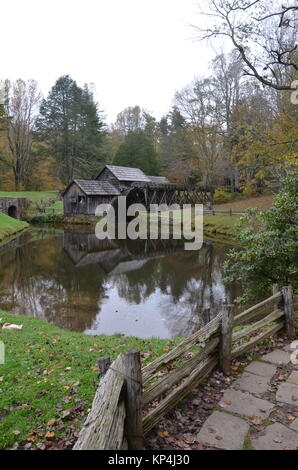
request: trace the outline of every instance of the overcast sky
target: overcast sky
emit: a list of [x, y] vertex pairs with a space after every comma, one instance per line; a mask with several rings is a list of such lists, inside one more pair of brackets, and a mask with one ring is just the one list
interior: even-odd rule
[[80, 84], [93, 82], [96, 88], [96, 99], [107, 117], [108, 123], [114, 121], [118, 112], [129, 106], [139, 105], [145, 108], [159, 118], [169, 110], [175, 92], [187, 84], [196, 76], [207, 75], [208, 65], [215, 52], [212, 48], [194, 40], [194, 32], [188, 25], [192, 23], [198, 24], [201, 18], [198, 14], [198, 0], [9, 0], [1, 4], [1, 78], [18, 79], [36, 78], [45, 96], [60, 75], [68, 74]]

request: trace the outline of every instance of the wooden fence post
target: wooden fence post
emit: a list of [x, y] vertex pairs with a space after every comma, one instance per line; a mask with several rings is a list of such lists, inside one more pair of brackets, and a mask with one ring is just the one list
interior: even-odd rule
[[[272, 293], [273, 295], [277, 293], [278, 291], [279, 293], [279, 285], [276, 283], [272, 285]], [[277, 310], [279, 308], [279, 304], [278, 302], [274, 304], [274, 310]]]
[[105, 375], [108, 370], [110, 366], [110, 357], [108, 356], [102, 356], [104, 357], [100, 357], [97, 361], [97, 364], [99, 368], [100, 374], [100, 378], [101, 378]]
[[143, 450], [143, 436], [142, 413], [142, 379], [141, 364], [140, 351], [135, 349], [125, 351], [124, 356], [124, 369], [126, 376], [125, 404], [126, 408], [125, 435], [127, 439], [129, 450]]
[[231, 374], [231, 366], [232, 338], [234, 318], [234, 305], [230, 305], [224, 304], [223, 307], [223, 314], [221, 324], [221, 339], [219, 349], [219, 361], [220, 367], [223, 373], [227, 375]]
[[295, 324], [294, 305], [293, 298], [293, 291], [292, 286], [284, 286], [286, 287], [282, 287], [282, 291], [284, 304], [285, 319], [287, 336], [291, 339], [295, 339], [296, 335]]

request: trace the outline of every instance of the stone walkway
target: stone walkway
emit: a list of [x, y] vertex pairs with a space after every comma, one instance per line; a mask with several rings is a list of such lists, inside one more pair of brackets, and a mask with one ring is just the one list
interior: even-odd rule
[[198, 434], [197, 440], [205, 446], [218, 449], [237, 450], [245, 449], [258, 450], [298, 450], [298, 366], [291, 363], [290, 345], [281, 350], [275, 350], [248, 365], [241, 376], [225, 392], [218, 408], [207, 419]]

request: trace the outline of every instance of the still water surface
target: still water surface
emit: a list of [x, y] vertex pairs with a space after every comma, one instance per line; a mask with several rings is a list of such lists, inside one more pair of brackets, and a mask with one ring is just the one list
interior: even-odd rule
[[120, 333], [146, 338], [154, 337], [167, 338], [189, 335], [212, 319], [219, 311], [222, 301], [232, 302], [240, 293], [240, 286], [234, 285], [227, 287], [223, 286], [223, 263], [231, 246], [207, 240], [199, 251], [184, 251], [183, 242], [177, 240], [99, 241], [93, 233], [62, 231], [58, 232], [44, 229], [32, 232], [26, 233], [11, 244], [0, 249], [0, 309], [18, 314], [40, 317], [65, 329], [93, 334], [109, 334]]

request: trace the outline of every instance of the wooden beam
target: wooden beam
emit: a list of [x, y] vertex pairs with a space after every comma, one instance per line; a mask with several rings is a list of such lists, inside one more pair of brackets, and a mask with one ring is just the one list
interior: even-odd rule
[[284, 327], [284, 322], [282, 321], [269, 328], [264, 332], [263, 332], [255, 337], [254, 337], [248, 342], [238, 347], [234, 350], [232, 352], [232, 359], [233, 359], [246, 353], [254, 348], [256, 344], [257, 344], [264, 339], [276, 333]]
[[[143, 398], [143, 404], [146, 405], [154, 400], [158, 397], [166, 392], [170, 389], [176, 384], [178, 384], [184, 378], [190, 375], [195, 368], [197, 368], [201, 361], [205, 359], [209, 354], [213, 352], [219, 343], [219, 338], [215, 337], [209, 341], [205, 348], [204, 348], [198, 353], [183, 363], [178, 367], [172, 371], [167, 373], [163, 376], [156, 382], [150, 386], [145, 390]], [[158, 374], [154, 377], [158, 378]]]
[[223, 312], [221, 324], [221, 336], [219, 352], [219, 361], [221, 370], [224, 374], [229, 375], [231, 371], [231, 362], [232, 340], [232, 336], [234, 316], [234, 305], [228, 305], [224, 304], [222, 308], [223, 308]]
[[99, 368], [100, 374], [100, 378], [104, 377], [104, 376], [108, 370], [110, 366], [110, 357], [108, 356], [103, 356], [97, 360], [97, 364]]
[[249, 321], [264, 312], [266, 313], [266, 309], [271, 305], [273, 305], [279, 300], [283, 297], [282, 296], [281, 292], [279, 292], [259, 303], [255, 305], [243, 312], [234, 317], [234, 326], [236, 326], [248, 321]]
[[214, 334], [219, 331], [222, 316], [222, 312], [213, 319], [205, 326], [183, 341], [170, 351], [161, 356], [154, 361], [145, 366], [142, 370], [143, 374], [143, 379], [144, 383], [151, 379], [153, 374], [162, 367], [172, 362], [182, 355], [182, 354], [186, 354], [193, 349], [196, 344], [203, 342], [207, 340]]
[[250, 325], [243, 329], [234, 333], [233, 334], [232, 338], [233, 342], [237, 341], [242, 338], [250, 335], [256, 331], [257, 331], [265, 326], [269, 323], [273, 322], [280, 318], [284, 316], [284, 312], [281, 310], [275, 310], [261, 320], [257, 322]]
[[125, 405], [126, 409], [125, 432], [125, 436], [127, 440], [129, 450], [143, 450], [143, 438], [142, 415], [142, 378], [141, 367], [140, 350], [132, 349], [126, 351], [123, 356], [123, 364], [125, 372]]
[[165, 414], [169, 411], [186, 396], [191, 392], [191, 390], [207, 377], [216, 365], [218, 360], [214, 357], [208, 357], [199, 364], [197, 368], [193, 370], [193, 371], [185, 381], [176, 388], [170, 392], [170, 394], [163, 399], [154, 410], [151, 411], [144, 417], [143, 422], [144, 434], [147, 434], [162, 418]]
[[284, 286], [286, 287], [282, 287], [282, 292], [284, 304], [285, 319], [287, 336], [291, 339], [295, 339], [296, 337], [295, 320], [294, 308], [293, 295], [293, 291], [292, 286]]
[[123, 404], [119, 407], [121, 401], [120, 398], [124, 383], [123, 362], [123, 355], [120, 355], [112, 364], [108, 371], [101, 381], [94, 398], [91, 410], [88, 415], [86, 420], [79, 434], [78, 439], [73, 449], [76, 450], [113, 450], [121, 448], [123, 438], [125, 409]]

